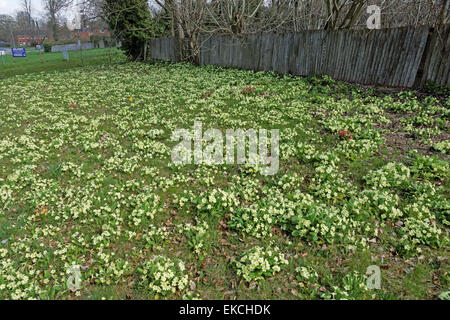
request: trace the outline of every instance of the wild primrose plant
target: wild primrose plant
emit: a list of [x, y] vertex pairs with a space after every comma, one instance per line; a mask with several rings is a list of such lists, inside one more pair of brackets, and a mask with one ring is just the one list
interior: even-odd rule
[[[155, 250], [162, 250], [162, 247], [165, 241], [169, 238], [171, 233], [170, 232], [169, 228], [165, 226], [160, 226], [152, 225], [142, 234], [142, 238], [145, 242], [147, 247], [148, 247]], [[135, 233], [131, 235], [136, 239], [137, 235]]]
[[194, 251], [197, 256], [203, 256], [207, 253], [205, 251], [207, 250], [206, 243], [208, 243], [208, 236], [209, 236], [208, 232], [209, 226], [206, 221], [201, 222], [197, 221], [196, 225], [188, 223], [182, 224], [177, 226], [178, 232], [186, 237], [188, 242], [189, 247]]
[[182, 292], [187, 289], [188, 283], [188, 277], [184, 263], [180, 260], [175, 260], [162, 256], [155, 256], [155, 257], [144, 262], [142, 266], [138, 269], [140, 274], [140, 284], [152, 293], [162, 295], [173, 294], [179, 291]]
[[416, 156], [411, 165], [411, 172], [418, 177], [428, 179], [438, 179], [442, 180], [450, 178], [450, 172], [449, 163], [445, 161], [439, 160], [437, 156], [430, 157], [428, 156], [424, 156], [416, 152], [411, 154]]
[[322, 299], [330, 300], [350, 300], [373, 299], [376, 295], [370, 290], [369, 290], [366, 284], [367, 276], [363, 275], [357, 271], [353, 271], [335, 279], [331, 278], [324, 280], [330, 284], [330, 289], [320, 295]]
[[432, 144], [432, 148], [444, 154], [450, 154], [450, 141], [448, 140], [443, 141], [437, 142]]
[[252, 205], [249, 207], [242, 207], [237, 209], [231, 216], [228, 226], [232, 228], [253, 236], [257, 238], [263, 238], [267, 237], [271, 235], [271, 230], [274, 223], [273, 217], [270, 213], [270, 211], [263, 207], [256, 205]]
[[346, 273], [333, 275], [331, 274], [322, 277], [317, 274], [313, 267], [296, 267], [296, 279], [298, 283], [298, 294], [300, 298], [305, 299], [343, 300], [349, 300], [372, 299], [376, 297], [376, 292], [369, 290], [366, 284], [367, 276], [355, 271], [350, 271]]
[[302, 267], [298, 267], [295, 269], [296, 273], [296, 281], [297, 279], [299, 289], [298, 296], [303, 299], [313, 299], [319, 297], [320, 289], [319, 274], [312, 268]]
[[377, 170], [369, 172], [369, 174], [364, 178], [367, 184], [373, 188], [378, 189], [404, 187], [408, 185], [410, 180], [410, 169], [401, 163], [391, 162]]
[[281, 271], [284, 266], [288, 264], [288, 260], [284, 256], [278, 248], [256, 246], [253, 248], [246, 251], [239, 259], [234, 261], [234, 264], [237, 270], [237, 275], [242, 276], [245, 281], [250, 282], [254, 280], [260, 280], [266, 277], [270, 277]]
[[415, 251], [419, 253], [422, 251], [419, 245], [426, 245], [432, 247], [438, 247], [448, 245], [449, 241], [448, 235], [444, 236], [442, 234], [442, 230], [437, 226], [436, 221], [434, 221], [429, 218], [423, 218], [419, 219], [413, 217], [405, 219], [404, 226], [400, 228], [401, 237], [399, 243], [403, 250], [410, 254]]

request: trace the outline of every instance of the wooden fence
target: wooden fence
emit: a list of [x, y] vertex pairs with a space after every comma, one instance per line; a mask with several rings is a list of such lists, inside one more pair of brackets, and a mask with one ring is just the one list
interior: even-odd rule
[[421, 86], [428, 81], [443, 85], [450, 84], [450, 39], [449, 35], [450, 31], [450, 26], [449, 26], [435, 30], [429, 37], [428, 47], [423, 58], [421, 68], [417, 79], [416, 86]]
[[[362, 84], [371, 84], [398, 87], [407, 87], [422, 86], [425, 82], [430, 81], [440, 84], [449, 84], [450, 63], [449, 54], [449, 25], [433, 31], [428, 27], [415, 27], [373, 30], [310, 31], [282, 34], [253, 34], [242, 37], [220, 36], [202, 37], [199, 58], [200, 65], [213, 65], [263, 71], [273, 71], [303, 76], [328, 75], [335, 79]], [[176, 40], [172, 38], [151, 39], [150, 46], [151, 59], [176, 61]]]
[[158, 60], [162, 60], [176, 62], [176, 38], [157, 38], [150, 40], [150, 55], [152, 59]]

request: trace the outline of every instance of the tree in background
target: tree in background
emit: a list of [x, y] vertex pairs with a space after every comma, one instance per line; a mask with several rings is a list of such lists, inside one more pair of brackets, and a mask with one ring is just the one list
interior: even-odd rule
[[0, 40], [5, 42], [10, 43], [11, 46], [15, 46], [13, 33], [12, 29], [16, 27], [16, 22], [14, 18], [15, 17], [9, 16], [11, 15], [0, 14]]
[[115, 0], [82, 0], [86, 15], [100, 16], [103, 20], [108, 22], [110, 30], [122, 41], [124, 50], [134, 59], [141, 58], [146, 48], [145, 43], [152, 36], [171, 36], [177, 39], [177, 59], [197, 62], [201, 45], [201, 35], [230, 34], [237, 37], [243, 34], [266, 32], [287, 32], [309, 30], [367, 29], [367, 5], [376, 5], [381, 8], [382, 20], [382, 28], [424, 25], [434, 26], [448, 21], [449, 0], [298, 0]]
[[44, 8], [45, 9], [49, 19], [49, 24], [52, 31], [53, 37], [56, 42], [58, 39], [58, 21], [59, 17], [63, 10], [67, 8], [72, 2], [74, 0], [42, 0]]
[[169, 13], [172, 21], [172, 29], [177, 41], [177, 59], [182, 60], [189, 60], [194, 62], [198, 62], [199, 45], [200, 41], [200, 35], [204, 28], [205, 18], [206, 14], [207, 0], [155, 0], [155, 1], [159, 7]]
[[122, 43], [122, 48], [129, 57], [135, 60], [140, 60], [144, 58], [148, 39], [152, 36], [152, 20], [148, 5], [146, 0], [104, 0], [103, 7], [105, 18], [110, 28], [114, 34]]
[[21, 8], [26, 18], [26, 21], [29, 27], [33, 25], [34, 23], [33, 19], [32, 18], [32, 7], [31, 0], [21, 0]]
[[327, 21], [325, 25], [325, 29], [348, 29], [355, 25], [358, 21], [361, 15], [367, 4], [367, 0], [324, 0], [327, 10]]
[[85, 1], [78, 2], [78, 6], [80, 15], [80, 20], [81, 28], [87, 27], [94, 28], [103, 28], [107, 26], [103, 18], [104, 14], [103, 10], [104, 0], [83, 0]]
[[27, 30], [32, 28], [32, 20], [30, 20], [28, 14], [24, 11], [17, 11], [15, 15], [15, 19], [17, 27], [22, 30]]
[[171, 13], [165, 9], [160, 7], [158, 4], [154, 6], [150, 6], [151, 16], [152, 14], [153, 32], [153, 37], [175, 37], [175, 31], [172, 18]]
[[442, 4], [442, 6], [440, 14], [440, 24], [444, 25], [445, 24], [449, 23], [449, 19], [448, 15], [450, 10], [450, 0], [444, 0]]

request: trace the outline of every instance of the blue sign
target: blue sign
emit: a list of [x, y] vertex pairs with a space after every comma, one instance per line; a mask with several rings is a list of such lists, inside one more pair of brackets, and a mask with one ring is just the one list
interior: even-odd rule
[[40, 45], [36, 45], [35, 50], [42, 50], [42, 46]]
[[25, 48], [11, 48], [12, 53], [13, 57], [26, 57], [26, 52]]

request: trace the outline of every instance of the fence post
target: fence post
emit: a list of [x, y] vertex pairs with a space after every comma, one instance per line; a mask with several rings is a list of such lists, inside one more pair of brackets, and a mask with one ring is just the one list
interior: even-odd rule
[[82, 66], [84, 67], [83, 51], [81, 42], [82, 41], [78, 40], [78, 45], [80, 46], [80, 50], [81, 58]]
[[147, 40], [145, 40], [144, 45], [144, 61], [147, 61]]
[[39, 47], [39, 53], [41, 62], [43, 65], [44, 61], [42, 55], [41, 49]]
[[111, 65], [112, 60], [111, 62], [111, 45], [108, 45], [108, 52], [109, 62]]

